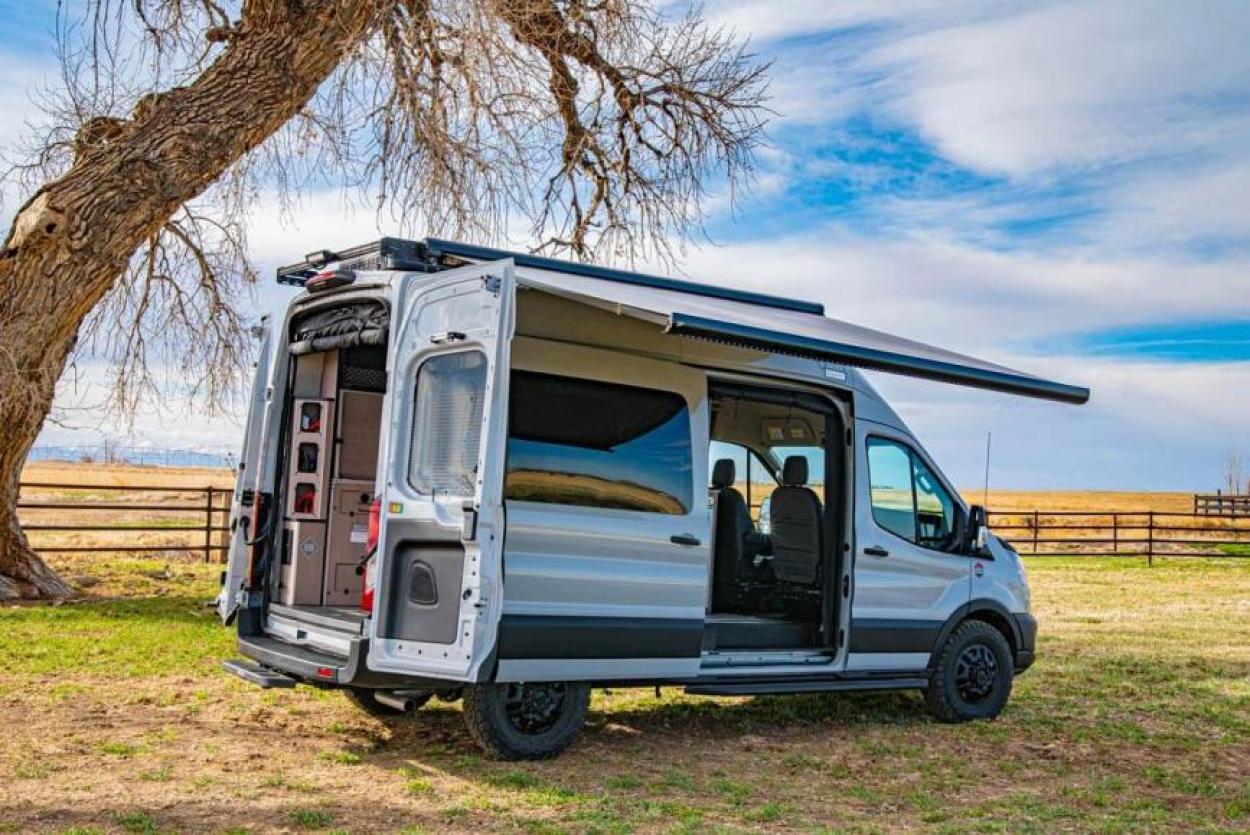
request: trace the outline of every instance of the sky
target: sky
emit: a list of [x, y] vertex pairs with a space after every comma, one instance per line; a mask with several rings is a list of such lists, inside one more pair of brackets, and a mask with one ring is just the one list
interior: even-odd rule
[[[957, 485], [979, 488], [985, 475], [986, 434], [992, 432], [990, 482], [996, 488], [1211, 490], [1221, 486], [1223, 462], [1232, 449], [1250, 459], [1250, 49], [1250, 18], [1244, 0], [1060, 2], [869, 0], [710, 0], [703, 8], [711, 19], [750, 38], [753, 50], [770, 61], [773, 118], [754, 187], [734, 204], [715, 196], [708, 204], [710, 241], [686, 251], [675, 271], [693, 279], [823, 302], [829, 315], [1093, 389], [1086, 407], [1046, 403], [878, 374], [870, 375]], [[356, 244], [383, 234], [371, 213], [346, 211], [338, 198], [313, 196], [289, 219], [263, 200], [254, 210], [251, 237], [256, 260], [266, 271], [315, 249]], [[0, 40], [0, 103], [11, 115], [0, 127], [0, 149], [17, 139], [32, 86], [49, 70], [47, 39], [53, 5], [0, 0], [6, 37]], [[218, 450], [237, 448], [240, 416], [191, 421], [176, 412], [141, 416], [133, 432], [136, 443]], [[100, 430], [51, 427], [41, 442], [93, 442]], [[266, 282], [256, 299], [256, 311], [280, 309], [291, 292]]]

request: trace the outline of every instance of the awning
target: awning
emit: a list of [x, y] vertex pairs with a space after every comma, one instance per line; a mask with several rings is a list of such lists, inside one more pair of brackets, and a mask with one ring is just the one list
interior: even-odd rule
[[1038, 377], [957, 353], [830, 318], [817, 313], [669, 289], [527, 267], [517, 263], [518, 283], [653, 322], [668, 332], [874, 370], [1079, 405], [1088, 401], [1090, 390]]

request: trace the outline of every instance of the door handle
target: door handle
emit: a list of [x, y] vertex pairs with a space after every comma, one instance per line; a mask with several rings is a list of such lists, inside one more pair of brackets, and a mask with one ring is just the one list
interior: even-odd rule
[[676, 544], [691, 547], [699, 546], [702, 542], [695, 536], [688, 534], [678, 534], [670, 537], [670, 541]]
[[879, 546], [869, 546], [864, 549], [864, 554], [866, 555], [880, 558], [889, 556], [889, 551]]

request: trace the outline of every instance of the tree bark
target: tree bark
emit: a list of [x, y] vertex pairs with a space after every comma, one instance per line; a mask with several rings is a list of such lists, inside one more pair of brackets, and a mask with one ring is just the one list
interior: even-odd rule
[[228, 168], [290, 120], [352, 48], [368, 35], [380, 4], [366, 0], [249, 0], [224, 52], [191, 84], [145, 98], [132, 116], [101, 140], [81, 142], [78, 159], [65, 175], [40, 189], [18, 212], [0, 256], [0, 482], [0, 600], [12, 597], [62, 597], [72, 591], [31, 549], [15, 513], [21, 468], [51, 408], [55, 385], [67, 365], [83, 320], [124, 272], [134, 252], [181, 206], [201, 193]]

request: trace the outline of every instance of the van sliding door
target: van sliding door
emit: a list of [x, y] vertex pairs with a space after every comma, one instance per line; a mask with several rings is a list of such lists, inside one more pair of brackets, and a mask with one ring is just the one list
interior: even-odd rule
[[576, 345], [522, 337], [515, 340], [504, 495], [508, 514], [505, 595], [497, 652], [499, 681], [536, 681], [689, 678], [698, 675], [708, 588], [710, 519], [706, 489], [708, 413], [706, 373], [679, 364]]
[[367, 665], [373, 670], [462, 681], [474, 681], [494, 646], [502, 595], [499, 553], [503, 537], [501, 487], [510, 341], [514, 325], [514, 275], [510, 260], [437, 273], [405, 275], [396, 286], [381, 453], [381, 525], [375, 573], [377, 590]]

